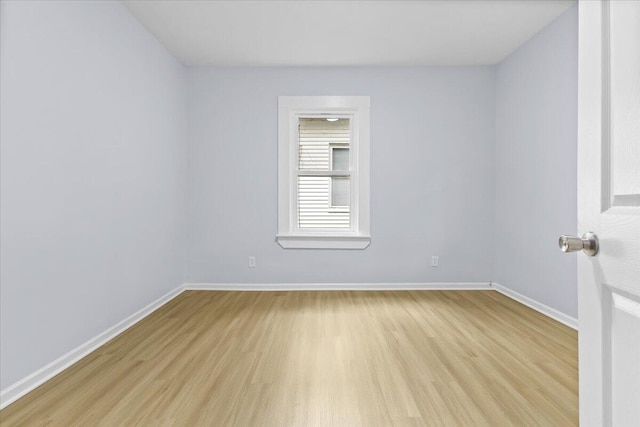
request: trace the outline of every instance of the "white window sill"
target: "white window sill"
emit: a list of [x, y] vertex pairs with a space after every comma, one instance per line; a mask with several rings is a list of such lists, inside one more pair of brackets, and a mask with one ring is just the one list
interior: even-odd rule
[[285, 249], [364, 249], [369, 246], [371, 240], [369, 236], [337, 236], [301, 235], [280, 235], [275, 239], [281, 247]]

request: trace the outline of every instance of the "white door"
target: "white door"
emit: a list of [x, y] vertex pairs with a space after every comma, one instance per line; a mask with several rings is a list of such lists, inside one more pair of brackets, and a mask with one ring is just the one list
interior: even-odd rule
[[599, 238], [599, 253], [593, 257], [578, 254], [580, 422], [582, 426], [640, 426], [640, 0], [587, 0], [579, 2], [579, 59], [578, 234], [593, 231]]

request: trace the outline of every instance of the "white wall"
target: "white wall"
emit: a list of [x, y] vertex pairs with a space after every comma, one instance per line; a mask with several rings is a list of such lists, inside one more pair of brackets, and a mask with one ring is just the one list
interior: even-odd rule
[[[189, 70], [189, 117], [190, 121], [189, 162], [190, 183], [188, 282], [242, 283], [340, 282], [488, 282], [491, 278], [493, 222], [493, 177], [495, 93], [494, 67], [367, 68], [195, 68]], [[365, 250], [284, 250], [275, 241], [277, 226], [277, 97], [281, 95], [367, 95], [371, 97], [371, 220], [372, 244]], [[430, 267], [430, 255], [440, 255], [440, 268]], [[257, 268], [246, 268], [249, 255], [257, 256]]]
[[495, 255], [494, 280], [500, 284], [573, 317], [577, 317], [577, 295], [576, 254], [562, 254], [556, 245], [560, 234], [576, 234], [577, 222], [577, 24], [577, 7], [574, 6], [504, 60], [497, 68], [496, 99], [496, 151], [495, 168], [496, 192], [495, 215]]
[[140, 25], [119, 2], [30, 1], [0, 3], [1, 183], [0, 368], [2, 389], [102, 332], [183, 282], [185, 261], [186, 209], [186, 92], [184, 68]]

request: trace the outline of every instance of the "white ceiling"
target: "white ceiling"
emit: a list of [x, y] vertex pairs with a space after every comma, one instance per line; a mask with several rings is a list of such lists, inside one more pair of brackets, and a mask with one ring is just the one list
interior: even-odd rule
[[317, 66], [468, 65], [497, 63], [571, 6], [574, 0], [499, 0], [341, 1], [319, 0], [275, 1], [122, 0], [127, 8], [145, 26], [185, 65], [248, 66]]

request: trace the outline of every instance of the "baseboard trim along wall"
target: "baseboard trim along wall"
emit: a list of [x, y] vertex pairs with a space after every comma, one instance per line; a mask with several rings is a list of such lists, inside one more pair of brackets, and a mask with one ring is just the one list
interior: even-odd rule
[[117, 336], [146, 317], [184, 291], [184, 285], [180, 285], [175, 289], [169, 292], [110, 328], [50, 363], [10, 386], [0, 392], [0, 409], [7, 406], [63, 371], [98, 348]]
[[169, 292], [102, 333], [0, 392], [0, 409], [4, 408], [63, 371], [78, 361], [140, 321], [179, 295], [186, 290], [239, 291], [320, 291], [357, 290], [361, 291], [402, 290], [495, 290], [525, 305], [576, 330], [578, 325], [578, 320], [496, 283], [488, 282], [475, 282], [471, 283], [317, 283], [265, 284], [246, 284], [186, 283]]
[[535, 300], [521, 294], [497, 283], [491, 282], [492, 288], [506, 296], [507, 296], [563, 324], [575, 330], [578, 330], [578, 319], [574, 318]]
[[377, 291], [390, 290], [488, 290], [492, 289], [490, 283], [472, 282], [474, 283], [285, 283], [278, 283], [247, 284], [231, 283], [226, 284], [218, 283], [187, 283], [183, 286], [185, 290], [205, 290], [228, 291], [324, 291], [337, 290]]

